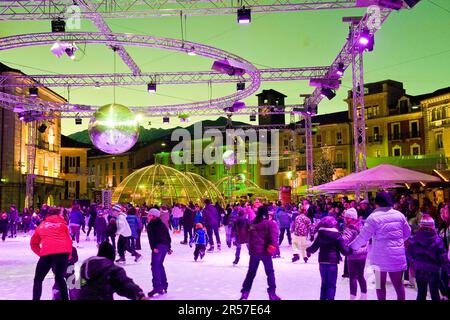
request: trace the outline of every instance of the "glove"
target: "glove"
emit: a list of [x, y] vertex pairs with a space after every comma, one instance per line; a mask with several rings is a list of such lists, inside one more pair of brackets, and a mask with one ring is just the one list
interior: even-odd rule
[[269, 245], [267, 249], [268, 253], [272, 255], [276, 252], [276, 247], [272, 245]]
[[172, 249], [169, 249], [168, 251], [168, 255], [171, 255], [173, 253]]

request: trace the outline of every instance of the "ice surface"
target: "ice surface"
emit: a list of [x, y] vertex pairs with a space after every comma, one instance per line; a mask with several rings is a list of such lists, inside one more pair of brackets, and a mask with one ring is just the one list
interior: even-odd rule
[[[241, 286], [247, 271], [249, 257], [246, 246], [242, 246], [241, 259], [237, 266], [233, 266], [235, 247], [230, 248], [226, 247], [224, 228], [221, 229], [222, 252], [207, 253], [202, 261], [194, 262], [193, 257], [194, 248], [180, 244], [182, 234], [172, 235], [173, 254], [166, 257], [165, 266], [169, 284], [168, 293], [155, 299], [188, 300], [235, 300], [239, 298]], [[16, 299], [31, 300], [35, 267], [38, 258], [31, 250], [29, 246], [30, 237], [19, 234], [17, 238], [13, 239], [7, 238], [5, 242], [0, 243], [0, 300], [12, 300]], [[277, 287], [277, 293], [282, 299], [291, 300], [318, 300], [320, 293], [320, 278], [317, 254], [313, 255], [306, 265], [302, 260], [291, 263], [292, 252], [286, 238], [281, 246], [281, 259], [274, 259], [274, 264]], [[139, 251], [145, 256], [140, 262], [135, 263], [133, 258], [127, 252], [125, 269], [128, 275], [146, 292], [152, 289], [151, 281], [150, 260], [151, 255], [146, 233], [141, 240], [143, 250]], [[259, 299], [264, 300], [268, 299], [266, 291], [267, 285], [264, 269], [261, 262], [249, 298], [250, 300]], [[85, 235], [81, 234], [83, 248], [78, 249], [79, 261], [76, 265], [77, 275], [83, 260], [97, 253], [96, 241], [85, 241]], [[341, 278], [343, 267], [342, 262], [339, 266], [336, 297], [337, 301], [349, 299], [349, 286], [348, 279]], [[42, 300], [51, 299], [51, 288], [54, 281], [51, 271], [43, 283]], [[369, 290], [367, 299], [376, 299], [374, 284], [371, 283], [372, 274], [366, 265]], [[414, 300], [418, 291], [414, 289], [406, 288], [406, 299]], [[395, 291], [388, 281], [387, 296], [389, 300], [395, 299]], [[115, 299], [124, 299], [116, 294]]]

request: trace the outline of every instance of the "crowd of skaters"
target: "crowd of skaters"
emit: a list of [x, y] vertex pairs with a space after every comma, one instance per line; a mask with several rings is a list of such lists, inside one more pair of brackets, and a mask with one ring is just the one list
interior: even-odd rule
[[[265, 203], [240, 201], [222, 207], [219, 203], [213, 204], [207, 199], [202, 203], [176, 204], [172, 206], [117, 204], [105, 207], [94, 204], [85, 208], [75, 202], [71, 208], [43, 206], [38, 210], [26, 209], [20, 214], [13, 204], [8, 212], [1, 212], [0, 230], [4, 242], [9, 231], [9, 237], [17, 237], [17, 230], [23, 231], [23, 236], [32, 235], [31, 244], [33, 251], [41, 257], [37, 265], [33, 293], [33, 299], [39, 299], [43, 280], [51, 269], [55, 274], [55, 288], [59, 298], [65, 299], [69, 297], [64, 285], [73, 272], [67, 273], [67, 266], [76, 262], [77, 249], [83, 248], [80, 244], [81, 231], [86, 237], [86, 242], [95, 239], [99, 248], [98, 256], [89, 259], [83, 263], [82, 270], [88, 269], [89, 273], [79, 274], [86, 285], [70, 298], [109, 299], [114, 292], [132, 299], [146, 298], [141, 289], [128, 277], [120, 264], [126, 262], [126, 252], [130, 252], [136, 263], [142, 259], [141, 232], [147, 232], [151, 249], [153, 290], [146, 295], [150, 297], [167, 293], [168, 283], [164, 267], [165, 256], [172, 253], [170, 233], [183, 233], [181, 244], [195, 246], [193, 254], [195, 260], [204, 258], [207, 252], [220, 252], [222, 243], [218, 228], [225, 227], [225, 243], [230, 248], [235, 246], [235, 264], [239, 263], [242, 244], [246, 245], [250, 253], [249, 269], [241, 290], [241, 299], [247, 299], [260, 261], [263, 263], [267, 277], [269, 299], [280, 299], [276, 294], [275, 276], [272, 259], [281, 257], [280, 246], [285, 240], [292, 246], [292, 263], [307, 263], [310, 256], [319, 250], [319, 271], [322, 279], [320, 300], [334, 300], [337, 278], [337, 266], [345, 255], [343, 277], [349, 277], [349, 299], [356, 299], [359, 284], [360, 299], [367, 299], [367, 284], [363, 274], [367, 260], [376, 270], [378, 299], [386, 299], [386, 277], [389, 275], [399, 300], [405, 298], [404, 286], [417, 287], [417, 299], [426, 299], [428, 286], [431, 298], [435, 300], [448, 298], [448, 250], [450, 234], [450, 218], [448, 201], [435, 206], [427, 198], [420, 207], [419, 202], [410, 195], [401, 195], [395, 198], [390, 193], [378, 193], [374, 203], [364, 200], [359, 202], [343, 197], [338, 200], [323, 196], [314, 200], [310, 198], [301, 200], [298, 204]], [[104, 268], [111, 270], [121, 281], [112, 281], [109, 285], [94, 283], [95, 275], [101, 277], [105, 272], [95, 272]], [[67, 234], [67, 242], [58, 245], [46, 225], [56, 225]]]

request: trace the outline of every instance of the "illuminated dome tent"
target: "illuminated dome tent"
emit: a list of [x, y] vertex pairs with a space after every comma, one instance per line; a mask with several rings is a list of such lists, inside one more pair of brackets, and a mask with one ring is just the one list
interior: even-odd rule
[[224, 194], [226, 194], [229, 190], [233, 191], [245, 189], [251, 187], [260, 188], [257, 184], [252, 181], [248, 179], [246, 179], [244, 174], [238, 174], [236, 175], [230, 176], [226, 176], [222, 178], [215, 183], [215, 185], [220, 192]]
[[162, 204], [171, 205], [178, 202], [186, 204], [190, 201], [198, 203], [207, 198], [214, 202], [216, 201], [223, 202], [220, 192], [215, 188], [213, 184], [200, 176], [189, 173], [185, 174], [173, 168], [161, 165], [152, 165], [138, 170], [125, 178], [115, 190], [112, 197], [113, 202], [125, 203], [130, 202], [137, 205], [145, 202], [147, 204]]

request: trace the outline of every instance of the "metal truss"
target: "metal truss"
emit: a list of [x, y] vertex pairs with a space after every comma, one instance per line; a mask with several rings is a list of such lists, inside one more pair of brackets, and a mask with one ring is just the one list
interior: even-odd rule
[[[124, 73], [110, 74], [80, 74], [58, 75], [38, 75], [6, 74], [0, 75], [0, 86], [9, 87], [29, 87], [30, 85], [23, 80], [30, 79], [34, 80], [34, 86], [49, 87], [61, 87], [110, 86], [145, 85], [157, 78], [157, 84], [170, 85], [186, 84], [225, 83], [250, 82], [251, 80], [247, 74], [242, 77], [234, 77], [219, 73], [215, 71], [205, 71], [189, 72], [166, 72], [144, 73], [137, 75]], [[259, 69], [262, 81], [268, 82], [298, 80], [308, 80], [312, 78], [322, 77], [329, 68], [325, 67], [273, 68], [275, 69]]]
[[[77, 0], [72, 3], [77, 4], [84, 9], [82, 10], [89, 14], [91, 19], [98, 30], [108, 35], [109, 35], [110, 39], [114, 39], [114, 36], [110, 28], [102, 17], [100, 13], [96, 11], [96, 10], [91, 1]], [[142, 72], [138, 66], [128, 53], [123, 46], [119, 45], [114, 48], [114, 51], [121, 57], [124, 62], [130, 69], [134, 75], [138, 75]]]
[[[179, 16], [181, 11], [183, 15], [190, 16], [236, 14], [237, 9], [241, 8], [239, 1], [225, 0], [130, 0], [89, 0], [91, 10], [81, 12], [80, 19], [92, 19], [96, 14], [105, 19], [120, 18], [149, 18]], [[20, 0], [16, 1], [10, 0], [0, 1], [0, 20], [49, 20], [59, 18], [64, 18], [68, 7], [74, 4], [74, 0]], [[254, 13], [268, 13], [313, 10], [342, 9], [360, 7], [368, 5], [360, 4], [358, 0], [245, 0], [241, 2]]]
[[[209, 58], [216, 60], [227, 59], [245, 68], [246, 74], [250, 77], [251, 81], [250, 85], [241, 91], [237, 91], [230, 95], [209, 100], [185, 104], [168, 105], [157, 107], [168, 112], [202, 109], [206, 109], [214, 107], [221, 109], [229, 107], [236, 101], [241, 100], [251, 95], [258, 90], [260, 83], [260, 73], [256, 67], [248, 61], [234, 54], [209, 46], [198, 43], [183, 41], [175, 39], [154, 37], [145, 35], [125, 34], [109, 34], [87, 32], [83, 33], [75, 33], [65, 34], [63, 38], [56, 33], [41, 33], [18, 35], [8, 37], [0, 38], [0, 51], [16, 48], [38, 45], [46, 45], [54, 43], [56, 40], [73, 41], [79, 41], [89, 43], [100, 43], [113, 46], [122, 45], [131, 45], [145, 47], [150, 47], [168, 50], [186, 52], [186, 45], [190, 48], [194, 48], [197, 55]], [[2, 93], [0, 101], [10, 102], [14, 97], [7, 98], [8, 94]], [[27, 105], [33, 102], [32, 99], [22, 98], [23, 102]]]
[[307, 181], [306, 179], [307, 188], [310, 188], [314, 186], [314, 182], [313, 177], [314, 179], [313, 158], [313, 152], [312, 129], [312, 121], [311, 116], [310, 114], [302, 116], [304, 117], [305, 129], [305, 149], [306, 163], [306, 167]]
[[27, 162], [26, 185], [26, 205], [28, 208], [33, 207], [34, 186], [35, 170], [36, 148], [36, 136], [37, 132], [36, 121], [32, 121], [27, 124]]

